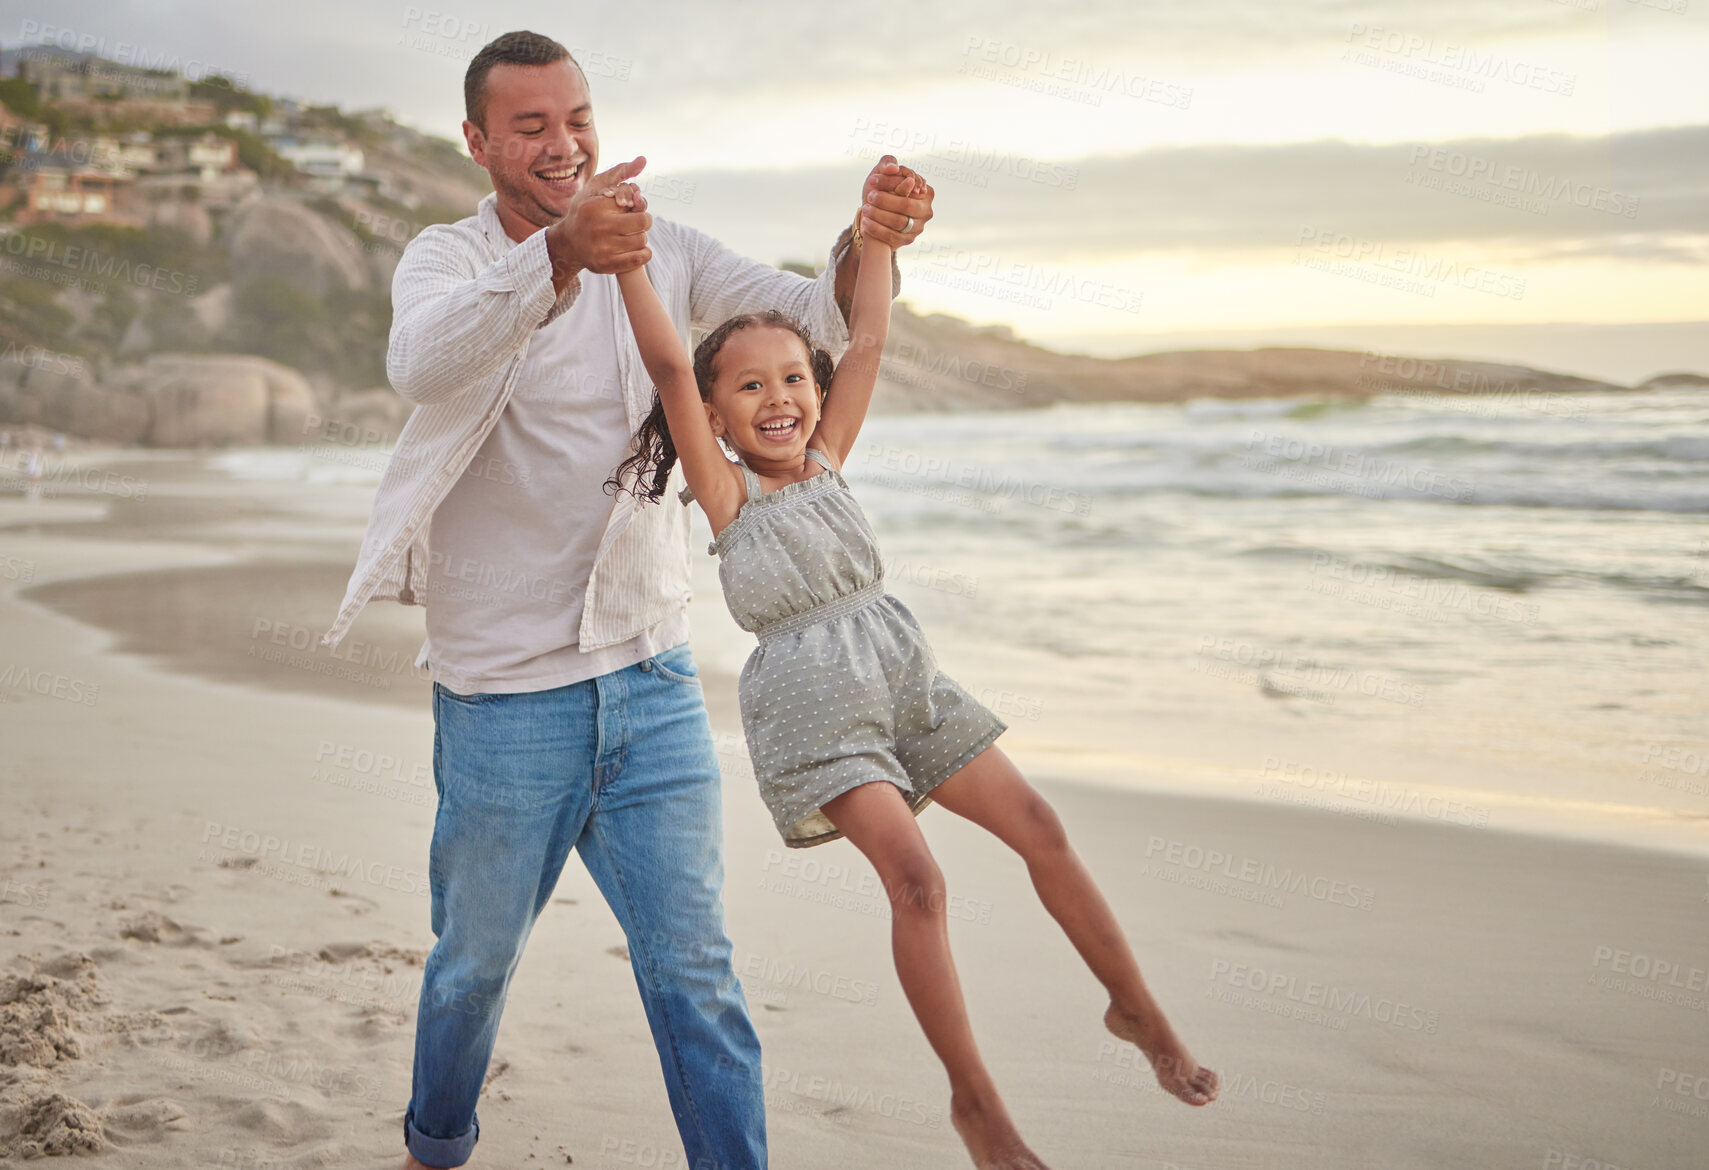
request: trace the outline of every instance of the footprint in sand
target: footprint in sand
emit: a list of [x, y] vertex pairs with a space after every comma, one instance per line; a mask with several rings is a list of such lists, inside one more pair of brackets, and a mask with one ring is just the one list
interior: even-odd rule
[[229, 1122], [238, 1128], [272, 1143], [288, 1142], [295, 1148], [309, 1141], [322, 1140], [332, 1137], [335, 1128], [332, 1114], [323, 1106], [297, 1101], [261, 1100], [248, 1103], [227, 1115]]
[[121, 922], [119, 937], [146, 943], [179, 946], [209, 947], [214, 944], [202, 936], [201, 928], [186, 926], [156, 911], [151, 910]]
[[116, 1098], [104, 1112], [102, 1120], [108, 1139], [119, 1146], [166, 1141], [170, 1134], [187, 1131], [193, 1128], [185, 1108], [176, 1101], [164, 1098], [147, 1098], [133, 1093]]

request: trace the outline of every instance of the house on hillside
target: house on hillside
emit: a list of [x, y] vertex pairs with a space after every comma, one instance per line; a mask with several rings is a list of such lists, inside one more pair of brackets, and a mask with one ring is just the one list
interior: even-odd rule
[[153, 139], [153, 157], [141, 167], [136, 189], [139, 198], [152, 205], [173, 198], [189, 198], [211, 208], [228, 207], [242, 201], [259, 189], [259, 177], [240, 162], [236, 142], [209, 131], [195, 137], [164, 136]]
[[41, 100], [93, 119], [99, 126], [123, 121], [181, 125], [215, 122], [219, 113], [216, 103], [189, 97], [189, 83], [174, 70], [140, 68], [89, 55], [69, 54], [47, 46], [32, 46], [19, 51], [17, 76], [37, 87]]
[[279, 155], [293, 163], [298, 171], [310, 177], [310, 187], [323, 193], [334, 194], [350, 189], [371, 187], [373, 182], [365, 177], [365, 158], [362, 149], [351, 143], [328, 138], [304, 139], [281, 138], [274, 142], [274, 148]]
[[9, 179], [23, 191], [24, 198], [15, 218], [18, 223], [58, 222], [76, 224], [105, 223], [140, 227], [142, 220], [133, 207], [132, 188], [134, 177], [130, 172], [97, 163], [68, 152], [40, 151], [20, 155]]
[[21, 153], [40, 148], [40, 143], [47, 133], [47, 128], [42, 124], [33, 122], [0, 103], [0, 164], [10, 164]]

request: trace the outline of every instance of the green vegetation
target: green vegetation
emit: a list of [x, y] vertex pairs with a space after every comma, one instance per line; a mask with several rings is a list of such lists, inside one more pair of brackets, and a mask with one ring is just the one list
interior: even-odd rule
[[471, 159], [462, 143], [440, 137], [411, 133], [407, 141], [407, 152], [425, 165], [451, 172], [456, 176], [464, 178], [484, 189], [489, 181], [487, 172]]
[[345, 386], [385, 385], [384, 356], [392, 316], [388, 293], [339, 290], [322, 297], [277, 277], [264, 277], [245, 284], [237, 294], [230, 328], [214, 342], [215, 349], [263, 355], [306, 372], [321, 372]]
[[68, 348], [67, 337], [75, 319], [72, 313], [58, 305], [54, 297], [54, 288], [45, 282], [25, 277], [14, 277], [0, 281], [0, 348], [11, 346], [27, 347], [34, 346], [63, 351]]
[[[157, 348], [206, 348], [205, 332], [189, 301], [228, 276], [224, 252], [198, 244], [184, 232], [167, 228], [134, 228], [100, 224], [75, 226], [42, 222], [22, 229], [9, 238], [8, 248], [16, 257], [20, 275], [0, 285], [0, 338], [12, 343], [37, 345], [90, 358], [115, 356], [130, 324], [141, 314]], [[102, 297], [82, 320], [58, 302], [63, 288], [74, 286]]]
[[165, 295], [145, 295], [141, 315], [150, 340], [150, 348], [157, 352], [205, 352], [211, 348], [207, 329], [193, 308], [189, 298]]
[[227, 76], [220, 74], [210, 74], [204, 80], [189, 83], [189, 97], [193, 100], [212, 101], [223, 114], [235, 110], [253, 113], [259, 118], [265, 118], [271, 114], [273, 106], [272, 98], [267, 95], [254, 93], [240, 87]]
[[336, 132], [364, 147], [379, 146], [384, 140], [381, 130], [366, 119], [345, 114], [336, 106], [307, 106], [300, 111], [299, 120], [304, 129], [311, 132], [318, 130]]
[[[50, 141], [86, 136], [97, 132], [99, 128], [97, 121], [92, 115], [71, 111], [59, 104], [49, 103], [42, 108], [38, 116], [47, 128]], [[104, 124], [113, 132], [124, 132], [142, 127], [140, 123], [131, 124], [137, 120], [112, 119]]]
[[305, 206], [327, 219], [352, 232], [365, 252], [372, 253], [379, 250], [399, 251], [398, 247], [382, 239], [361, 222], [352, 211], [333, 197], [322, 195], [306, 200]]
[[242, 165], [258, 174], [263, 182], [291, 183], [296, 181], [298, 173], [295, 165], [275, 152], [265, 139], [251, 132], [222, 127], [223, 132], [237, 142], [239, 160]]
[[265, 139], [256, 134], [226, 126], [222, 123], [153, 127], [155, 139], [178, 138], [197, 138], [209, 133], [236, 142], [239, 162], [245, 167], [255, 172], [266, 183], [290, 185], [298, 181], [298, 171], [292, 163], [275, 152]]
[[[264, 356], [350, 388], [382, 385], [391, 311], [389, 289], [318, 291], [283, 278], [233, 270], [224, 237], [227, 222], [216, 209], [214, 242], [204, 244], [182, 229], [41, 223], [16, 230], [7, 249], [20, 263], [0, 272], [0, 343], [40, 346], [91, 359], [97, 367], [119, 359], [127, 337], [140, 330], [150, 351], [248, 353]], [[210, 134], [235, 143], [240, 164], [258, 175], [269, 191], [305, 193], [306, 179], [259, 134], [225, 125], [224, 116], [240, 110], [265, 119], [278, 112], [274, 98], [249, 91], [224, 75], [211, 75], [188, 84], [189, 99], [212, 103], [219, 117], [196, 125], [161, 124], [149, 113], [128, 112], [115, 100], [72, 109], [42, 100], [34, 87], [19, 79], [0, 79], [0, 103], [40, 124], [54, 141], [147, 130], [158, 140], [196, 138]], [[294, 118], [297, 134], [343, 138], [367, 150], [402, 155], [441, 174], [466, 175], [485, 189], [485, 174], [455, 142], [416, 134], [373, 114], [356, 116], [328, 105], [303, 108]], [[396, 255], [422, 225], [465, 219], [469, 206], [408, 205], [370, 192], [308, 198], [305, 205], [355, 237], [369, 256]], [[149, 186], [153, 197], [197, 201], [193, 182]], [[231, 289], [222, 325], [215, 302], [198, 299], [220, 285]]]
[[26, 80], [19, 78], [0, 79], [0, 102], [16, 113], [27, 118], [36, 118], [40, 116], [39, 96], [36, 87]]
[[46, 258], [49, 264], [102, 289], [118, 284], [191, 296], [226, 278], [228, 265], [223, 251], [199, 244], [185, 232], [168, 227], [138, 228], [106, 224], [74, 225], [41, 222], [22, 229], [8, 248], [13, 255], [25, 258]]
[[108, 355], [115, 354], [131, 324], [141, 312], [141, 304], [137, 294], [131, 287], [113, 286], [108, 288], [79, 335], [80, 348]]
[[[423, 203], [413, 208], [375, 192], [364, 199], [365, 204], [385, 216], [412, 224], [417, 231], [420, 226], [439, 223], [454, 223], [468, 217], [473, 211], [473, 206], [457, 207], [434, 203]], [[396, 241], [392, 241], [395, 247], [402, 247]]]

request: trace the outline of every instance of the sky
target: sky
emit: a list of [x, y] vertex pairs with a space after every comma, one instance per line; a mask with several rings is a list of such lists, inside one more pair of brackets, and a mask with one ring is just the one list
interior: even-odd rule
[[1608, 337], [1633, 324], [1709, 319], [1709, 52], [1707, 0], [1443, 0], [1426, 6], [1386, 0], [1028, 3], [1000, 0], [845, 5], [657, 0], [644, 8], [512, 2], [405, 4], [382, 0], [304, 0], [269, 7], [202, 0], [0, 0], [0, 44], [47, 41], [233, 74], [254, 89], [355, 109], [382, 107], [413, 128], [460, 139], [462, 69], [483, 42], [518, 27], [562, 40], [581, 61], [593, 91], [603, 166], [643, 153], [655, 213], [692, 224], [763, 260], [821, 260], [856, 203], [863, 174], [886, 151], [922, 172], [936, 187], [935, 216], [923, 239], [903, 253], [904, 297], [918, 310], [947, 312], [1057, 346], [1115, 355], [1191, 338], [1324, 341], [1358, 335], [1529, 336], [1565, 322]]

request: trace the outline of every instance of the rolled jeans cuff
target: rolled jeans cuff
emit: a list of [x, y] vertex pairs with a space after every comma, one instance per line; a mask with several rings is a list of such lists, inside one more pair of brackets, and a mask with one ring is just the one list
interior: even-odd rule
[[405, 1118], [405, 1145], [412, 1157], [425, 1165], [443, 1170], [461, 1166], [469, 1160], [479, 1135], [478, 1115], [473, 1118], [470, 1129], [465, 1134], [452, 1138], [433, 1138], [422, 1133], [413, 1126], [413, 1111], [407, 1111]]

